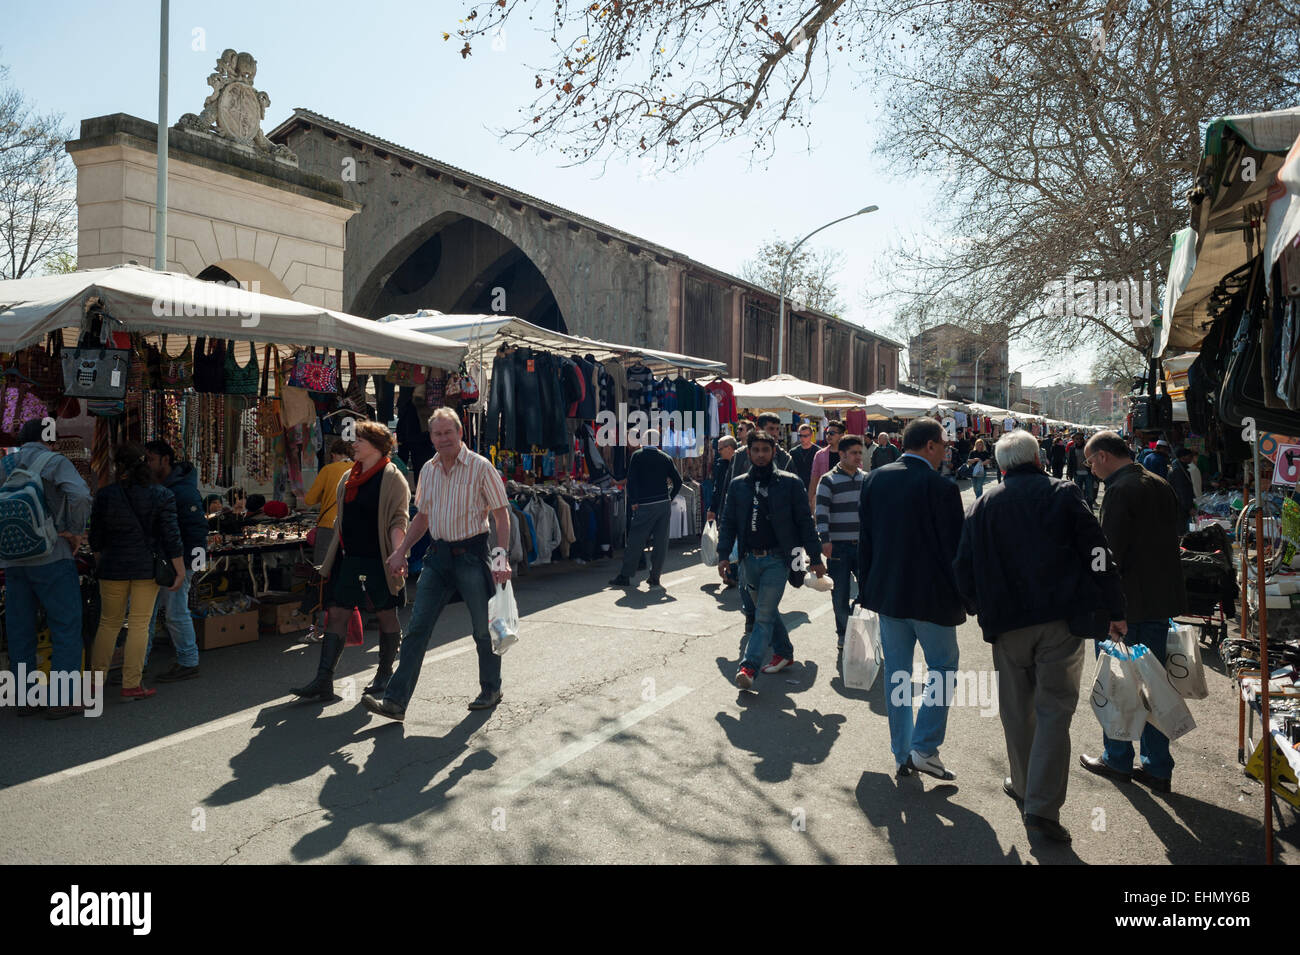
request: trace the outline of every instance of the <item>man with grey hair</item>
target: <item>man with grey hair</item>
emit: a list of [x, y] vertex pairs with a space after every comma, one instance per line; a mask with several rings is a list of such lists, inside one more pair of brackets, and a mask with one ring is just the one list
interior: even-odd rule
[[[1127, 644], [1145, 644], [1160, 663], [1165, 664], [1168, 620], [1186, 611], [1186, 598], [1180, 563], [1180, 538], [1187, 526], [1176, 495], [1166, 480], [1133, 461], [1127, 444], [1113, 431], [1103, 431], [1092, 436], [1085, 446], [1085, 460], [1096, 477], [1105, 485], [1099, 521], [1121, 575], [1129, 622]], [[1158, 792], [1169, 793], [1174, 765], [1167, 738], [1149, 721], [1140, 737], [1140, 765], [1135, 768], [1133, 743], [1103, 736], [1103, 756], [1080, 755], [1080, 762], [1086, 770], [1122, 784], [1137, 780]]]
[[998, 680], [999, 710], [1006, 742], [1011, 775], [1003, 780], [1004, 792], [1023, 806], [1026, 829], [1062, 843], [1071, 839], [1058, 817], [1066, 796], [1070, 759], [1070, 725], [1078, 700], [1086, 637], [1124, 636], [1125, 600], [1122, 585], [1100, 526], [1075, 483], [1050, 477], [1043, 470], [1038, 443], [1030, 433], [1018, 429], [1000, 438], [995, 453], [1005, 481], [976, 500], [966, 516], [954, 565], [958, 587], [968, 612], [976, 613], [985, 641], [991, 643]]
[[[670, 527], [671, 501], [681, 489], [683, 482], [674, 462], [659, 446], [660, 434], [655, 428], [644, 432], [644, 444], [629, 457], [626, 488], [627, 502], [631, 516], [626, 548], [620, 573], [608, 583], [612, 586], [628, 587], [648, 541], [653, 543], [650, 573], [647, 582], [650, 587], [661, 587], [660, 577], [667, 555]], [[629, 436], [629, 445], [636, 445], [635, 439]]]

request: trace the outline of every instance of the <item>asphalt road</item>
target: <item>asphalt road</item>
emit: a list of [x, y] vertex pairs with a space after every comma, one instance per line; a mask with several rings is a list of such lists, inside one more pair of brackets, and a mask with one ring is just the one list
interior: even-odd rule
[[[1236, 762], [1236, 706], [1230, 683], [1208, 655], [1211, 698], [1191, 703], [1199, 728], [1174, 743], [1174, 792], [1166, 797], [1092, 777], [1074, 763], [1062, 821], [1075, 835], [1072, 848], [1028, 840], [1014, 803], [1000, 791], [1006, 757], [1000, 721], [978, 698], [952, 710], [942, 757], [958, 780], [894, 779], [881, 679], [869, 694], [845, 689], [838, 674], [829, 594], [788, 589], [782, 605], [800, 663], [783, 674], [760, 677], [752, 694], [732, 685], [744, 629], [737, 590], [722, 591], [691, 545], [674, 548], [661, 592], [604, 589], [615, 568], [611, 561], [540, 568], [515, 583], [523, 621], [521, 640], [504, 657], [504, 702], [491, 713], [469, 713], [465, 705], [478, 691], [466, 609], [454, 603], [440, 621], [404, 725], [372, 716], [354, 701], [376, 665], [375, 633], [369, 629], [365, 649], [347, 648], [336, 676], [337, 690], [353, 698], [325, 706], [294, 702], [287, 691], [313, 675], [319, 649], [285, 636], [205, 653], [199, 680], [159, 687], [153, 700], [123, 705], [111, 695], [101, 718], [48, 722], [0, 712], [0, 857], [2, 863], [564, 862], [1117, 863], [1254, 863], [1263, 860], [1262, 787], [1243, 776]], [[1088, 705], [1089, 662], [1072, 731], [1074, 753], [1098, 753], [1101, 732]], [[959, 629], [962, 670], [992, 672], [991, 654], [972, 620]], [[1284, 806], [1279, 818], [1278, 861], [1300, 860], [1298, 814]], [[164, 650], [153, 667], [171, 663]]]

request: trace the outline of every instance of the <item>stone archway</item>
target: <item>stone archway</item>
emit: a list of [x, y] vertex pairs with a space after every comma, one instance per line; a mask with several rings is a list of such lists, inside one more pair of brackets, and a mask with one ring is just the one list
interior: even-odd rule
[[216, 262], [208, 264], [203, 271], [197, 273], [197, 277], [204, 278], [206, 273], [214, 269], [219, 270], [240, 283], [241, 287], [253, 291], [288, 299], [295, 297], [285, 283], [265, 266], [258, 263], [239, 259], [223, 259]]
[[449, 313], [488, 313], [496, 311], [566, 332], [562, 297], [567, 289], [564, 282], [553, 283], [535, 260], [505, 231], [494, 225], [508, 226], [508, 220], [492, 222], [483, 217], [449, 209], [420, 224], [389, 248], [361, 280], [350, 311], [371, 317], [430, 308]]

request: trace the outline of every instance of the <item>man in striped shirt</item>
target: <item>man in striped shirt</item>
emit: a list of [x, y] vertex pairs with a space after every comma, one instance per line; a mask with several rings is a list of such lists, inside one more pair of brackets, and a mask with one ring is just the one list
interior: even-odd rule
[[864, 475], [860, 468], [864, 451], [863, 437], [845, 434], [838, 442], [839, 463], [822, 476], [817, 486], [815, 514], [817, 531], [833, 586], [833, 605], [837, 636], [837, 647], [842, 650], [849, 611], [851, 579], [858, 576], [859, 507]]
[[[392, 573], [406, 574], [408, 553], [427, 531], [432, 539], [424, 557], [415, 603], [401, 647], [398, 667], [382, 699], [363, 695], [362, 704], [374, 713], [401, 721], [418, 680], [428, 643], [441, 611], [458, 591], [469, 611], [479, 662], [480, 695], [468, 705], [470, 710], [491, 709], [501, 701], [501, 658], [492, 651], [487, 604], [497, 584], [508, 582], [511, 575], [507, 557], [511, 524], [509, 503], [499, 474], [488, 460], [463, 445], [460, 417], [450, 408], [438, 408], [431, 417], [429, 427], [436, 454], [421, 470], [416, 492], [417, 514], [387, 563]], [[493, 517], [497, 533], [497, 548], [489, 554], [489, 511]]]

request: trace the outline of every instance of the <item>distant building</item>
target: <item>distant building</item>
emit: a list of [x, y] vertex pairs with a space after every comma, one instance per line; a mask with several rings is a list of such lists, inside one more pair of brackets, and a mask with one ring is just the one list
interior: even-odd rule
[[923, 388], [935, 390], [944, 397], [1000, 405], [1007, 399], [1009, 342], [1005, 329], [992, 335], [977, 335], [953, 323], [944, 323], [924, 330], [909, 340], [909, 380]]

